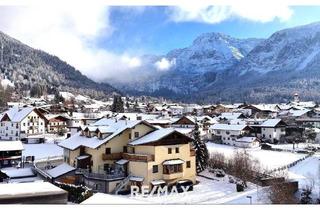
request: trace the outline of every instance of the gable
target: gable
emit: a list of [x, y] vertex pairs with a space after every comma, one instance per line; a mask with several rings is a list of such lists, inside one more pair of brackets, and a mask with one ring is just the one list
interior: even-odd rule
[[186, 117], [184, 116], [180, 118], [180, 119], [173, 123], [174, 124], [178, 124], [181, 125], [179, 124], [184, 125], [195, 125], [195, 123]]
[[1, 117], [1, 122], [6, 121], [11, 121], [7, 113], [6, 112], [2, 118]]
[[154, 146], [167, 145], [171, 145], [186, 144], [190, 143], [192, 140], [193, 139], [176, 131], [175, 131], [170, 134], [156, 141], [144, 144], [140, 144], [143, 145]]

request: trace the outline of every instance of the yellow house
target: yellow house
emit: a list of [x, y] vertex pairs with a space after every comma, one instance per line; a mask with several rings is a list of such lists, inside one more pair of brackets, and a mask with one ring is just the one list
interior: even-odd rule
[[58, 145], [64, 148], [64, 161], [73, 167], [77, 168], [76, 173], [78, 177], [78, 182], [82, 183], [94, 190], [101, 192], [114, 193], [127, 188], [131, 185], [136, 185], [140, 186], [144, 185], [151, 186], [162, 184], [173, 184], [177, 181], [186, 179], [195, 182], [196, 171], [195, 166], [195, 157], [194, 152], [191, 148], [190, 143], [192, 139], [178, 132], [171, 128], [159, 129], [144, 121], [133, 121], [106, 119], [102, 119], [89, 126], [83, 127], [80, 132], [63, 141]]

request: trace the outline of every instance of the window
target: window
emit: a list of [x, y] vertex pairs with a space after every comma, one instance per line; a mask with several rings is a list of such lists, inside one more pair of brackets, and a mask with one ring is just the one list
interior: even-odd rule
[[175, 153], [179, 153], [179, 147], [176, 147], [175, 149]]
[[23, 127], [24, 126], [27, 124], [23, 123]]
[[153, 165], [153, 170], [152, 168], [153, 173], [158, 173], [158, 165]]
[[132, 137], [130, 132], [129, 135], [129, 139], [133, 138]]
[[191, 161], [187, 161], [186, 163], [186, 167], [189, 168], [191, 168]]
[[134, 137], [137, 138], [139, 137], [139, 132], [134, 132]]
[[168, 174], [179, 173], [183, 171], [182, 168], [182, 164], [177, 164], [175, 165], [164, 165], [163, 168], [163, 174]]
[[228, 131], [226, 131], [226, 134], [229, 135], [231, 133]]
[[105, 150], [105, 154], [111, 154], [111, 148], [106, 148]]
[[172, 154], [172, 148], [168, 148], [168, 154]]
[[127, 146], [123, 146], [123, 152], [126, 153], [127, 153]]
[[221, 134], [221, 131], [219, 130], [218, 129], [217, 134]]
[[109, 164], [104, 164], [104, 171], [109, 171], [110, 167]]

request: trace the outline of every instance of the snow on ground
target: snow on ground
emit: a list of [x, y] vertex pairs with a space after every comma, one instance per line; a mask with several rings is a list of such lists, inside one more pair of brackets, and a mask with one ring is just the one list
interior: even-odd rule
[[[304, 154], [300, 154], [288, 152], [282, 152], [274, 151], [262, 150], [259, 148], [249, 148], [245, 150], [255, 159], [259, 160], [262, 165], [263, 168], [268, 169], [272, 169], [289, 164], [305, 156]], [[208, 144], [207, 142], [207, 147], [209, 151], [209, 153], [215, 152], [219, 152], [225, 154], [225, 156], [230, 157], [231, 157], [236, 149], [238, 149], [243, 150], [240, 148], [234, 147], [229, 145], [217, 144], [209, 142]]]
[[[118, 195], [121, 199], [125, 198], [127, 201], [123, 200], [122, 202], [126, 204], [129, 203], [137, 203], [141, 202], [141, 204], [145, 203], [154, 204], [214, 204], [233, 203], [236, 201], [245, 204], [249, 204], [250, 200], [246, 196], [250, 195], [257, 194], [257, 186], [253, 184], [249, 183], [249, 187], [243, 192], [236, 192], [236, 185], [228, 182], [228, 176], [221, 178], [214, 177], [212, 173], [206, 171], [200, 174], [210, 176], [216, 180], [213, 180], [198, 176], [197, 178], [198, 184], [194, 185], [193, 191], [189, 191], [185, 193], [172, 194], [158, 196], [157, 194], [150, 196], [145, 197], [137, 196], [131, 197], [131, 195]], [[266, 203], [267, 201], [259, 197], [260, 198], [253, 199], [253, 203]], [[103, 200], [96, 201], [97, 203], [112, 204], [114, 201], [107, 199], [102, 201]], [[259, 187], [259, 192], [263, 188]], [[90, 204], [95, 204], [91, 202]]]
[[288, 174], [289, 178], [295, 180], [299, 181], [299, 189], [303, 189], [307, 185], [311, 186], [311, 183], [314, 182], [314, 186], [313, 193], [316, 196], [318, 196], [320, 192], [319, 193], [320, 183], [320, 153], [316, 153], [316, 154], [308, 158], [289, 169]]
[[270, 145], [274, 148], [283, 149], [288, 150], [295, 151], [306, 148], [306, 147], [310, 146], [314, 146], [319, 147], [320, 145], [318, 144], [301, 143], [300, 143], [299, 144], [295, 144], [295, 149], [293, 149], [293, 144], [278, 144], [276, 145], [272, 144], [268, 144]]
[[63, 149], [57, 145], [52, 143], [45, 143], [43, 144], [24, 144], [24, 149], [22, 152], [22, 156], [35, 156], [35, 159], [41, 159], [49, 157], [60, 156], [64, 155], [63, 154]]

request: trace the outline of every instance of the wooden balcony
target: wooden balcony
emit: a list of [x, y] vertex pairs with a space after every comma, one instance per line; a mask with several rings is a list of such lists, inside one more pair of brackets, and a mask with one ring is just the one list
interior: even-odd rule
[[166, 180], [171, 180], [181, 178], [183, 177], [183, 172], [176, 172], [178, 173], [164, 174], [163, 175], [163, 179]]
[[110, 154], [102, 154], [102, 159], [105, 160], [118, 160], [122, 158], [122, 153], [112, 153]]
[[130, 161], [134, 161], [147, 162], [154, 161], [154, 155], [150, 155], [138, 154], [127, 153], [123, 153], [122, 158]]
[[194, 149], [191, 149], [190, 151], [190, 155], [191, 157], [196, 155], [196, 153]]

